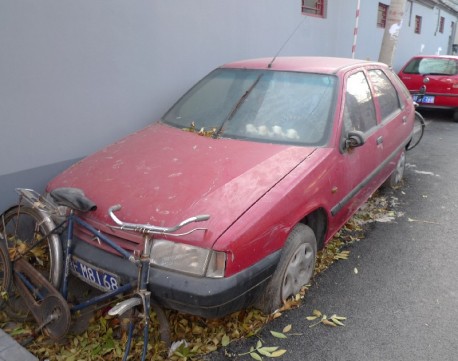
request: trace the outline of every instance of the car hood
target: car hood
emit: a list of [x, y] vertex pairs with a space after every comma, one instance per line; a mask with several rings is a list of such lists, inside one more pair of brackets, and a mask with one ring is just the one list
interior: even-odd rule
[[[210, 247], [222, 233], [286, 175], [313, 152], [315, 148], [260, 143], [229, 139], [214, 139], [177, 129], [160, 123], [156, 123], [125, 138], [82, 160], [63, 172], [49, 183], [47, 191], [60, 187], [80, 187], [97, 205], [97, 210], [87, 217], [99, 222], [112, 224], [107, 215], [108, 208], [115, 204], [121, 204], [122, 208], [117, 214], [120, 219], [132, 223], [146, 223], [164, 227], [172, 226], [187, 218], [201, 214], [210, 214], [210, 220], [197, 225], [208, 229], [204, 236], [200, 236], [201, 246]], [[189, 230], [192, 226], [187, 226], [184, 231]]]

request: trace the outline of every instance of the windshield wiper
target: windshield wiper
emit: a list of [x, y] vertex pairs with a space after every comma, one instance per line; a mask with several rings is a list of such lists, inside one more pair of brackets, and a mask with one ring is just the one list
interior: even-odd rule
[[255, 80], [253, 84], [248, 88], [235, 105], [229, 114], [228, 117], [226, 117], [217, 131], [216, 133], [215, 131], [214, 137], [216, 138], [219, 136], [223, 129], [227, 121], [231, 120], [237, 111], [251, 92], [258, 83], [262, 77], [263, 76], [262, 72]]

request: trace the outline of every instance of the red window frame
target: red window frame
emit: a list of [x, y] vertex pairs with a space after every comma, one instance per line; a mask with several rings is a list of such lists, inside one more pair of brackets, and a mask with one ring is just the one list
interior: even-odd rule
[[417, 15], [415, 17], [415, 26], [414, 31], [416, 34], [420, 34], [421, 33], [422, 17]]
[[377, 27], [384, 28], [386, 27], [386, 24], [388, 9], [389, 6], [385, 4], [381, 3], [379, 3], [378, 6], [377, 23]]
[[302, 14], [307, 15], [315, 16], [324, 18], [325, 16], [325, 12], [326, 4], [327, 0], [302, 0], [301, 10]]
[[440, 17], [439, 27], [439, 31], [440, 33], [444, 33], [445, 18], [444, 17]]

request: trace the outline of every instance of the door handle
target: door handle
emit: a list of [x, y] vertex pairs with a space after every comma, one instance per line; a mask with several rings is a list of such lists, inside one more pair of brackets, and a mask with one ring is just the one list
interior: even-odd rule
[[405, 114], [402, 118], [402, 122], [405, 123], [407, 122], [407, 117]]
[[383, 136], [379, 136], [376, 140], [376, 144], [379, 145], [383, 143]]

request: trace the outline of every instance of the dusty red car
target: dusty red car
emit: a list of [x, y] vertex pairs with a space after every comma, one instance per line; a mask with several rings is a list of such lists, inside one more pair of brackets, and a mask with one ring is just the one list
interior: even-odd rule
[[450, 109], [454, 111], [453, 116], [454, 120], [458, 122], [458, 57], [449, 55], [440, 56], [430, 55], [420, 55], [414, 57], [408, 61], [398, 74], [400, 78], [412, 94], [414, 100], [418, 103], [420, 108], [427, 108]]
[[[60, 187], [79, 187], [97, 204], [97, 211], [84, 215], [88, 222], [114, 238], [126, 250], [142, 250], [142, 239], [136, 235], [111, 229], [107, 209], [115, 203], [123, 205], [117, 216], [127, 222], [171, 226], [191, 216], [208, 213], [212, 218], [200, 224], [208, 230], [176, 237], [159, 237], [154, 241], [151, 263], [150, 288], [155, 298], [166, 307], [209, 317], [218, 317], [252, 304], [268, 312], [273, 311], [311, 279], [316, 254], [378, 187], [385, 182], [395, 186], [402, 178], [405, 162], [405, 149], [411, 138], [414, 116], [413, 99], [395, 74], [383, 64], [342, 58], [291, 57], [240, 61], [219, 67], [194, 86], [158, 121], [88, 157], [65, 171], [49, 183], [47, 191]], [[79, 231], [75, 254], [88, 264], [119, 277], [121, 283], [136, 277], [136, 268], [105, 249], [94, 239]]]

